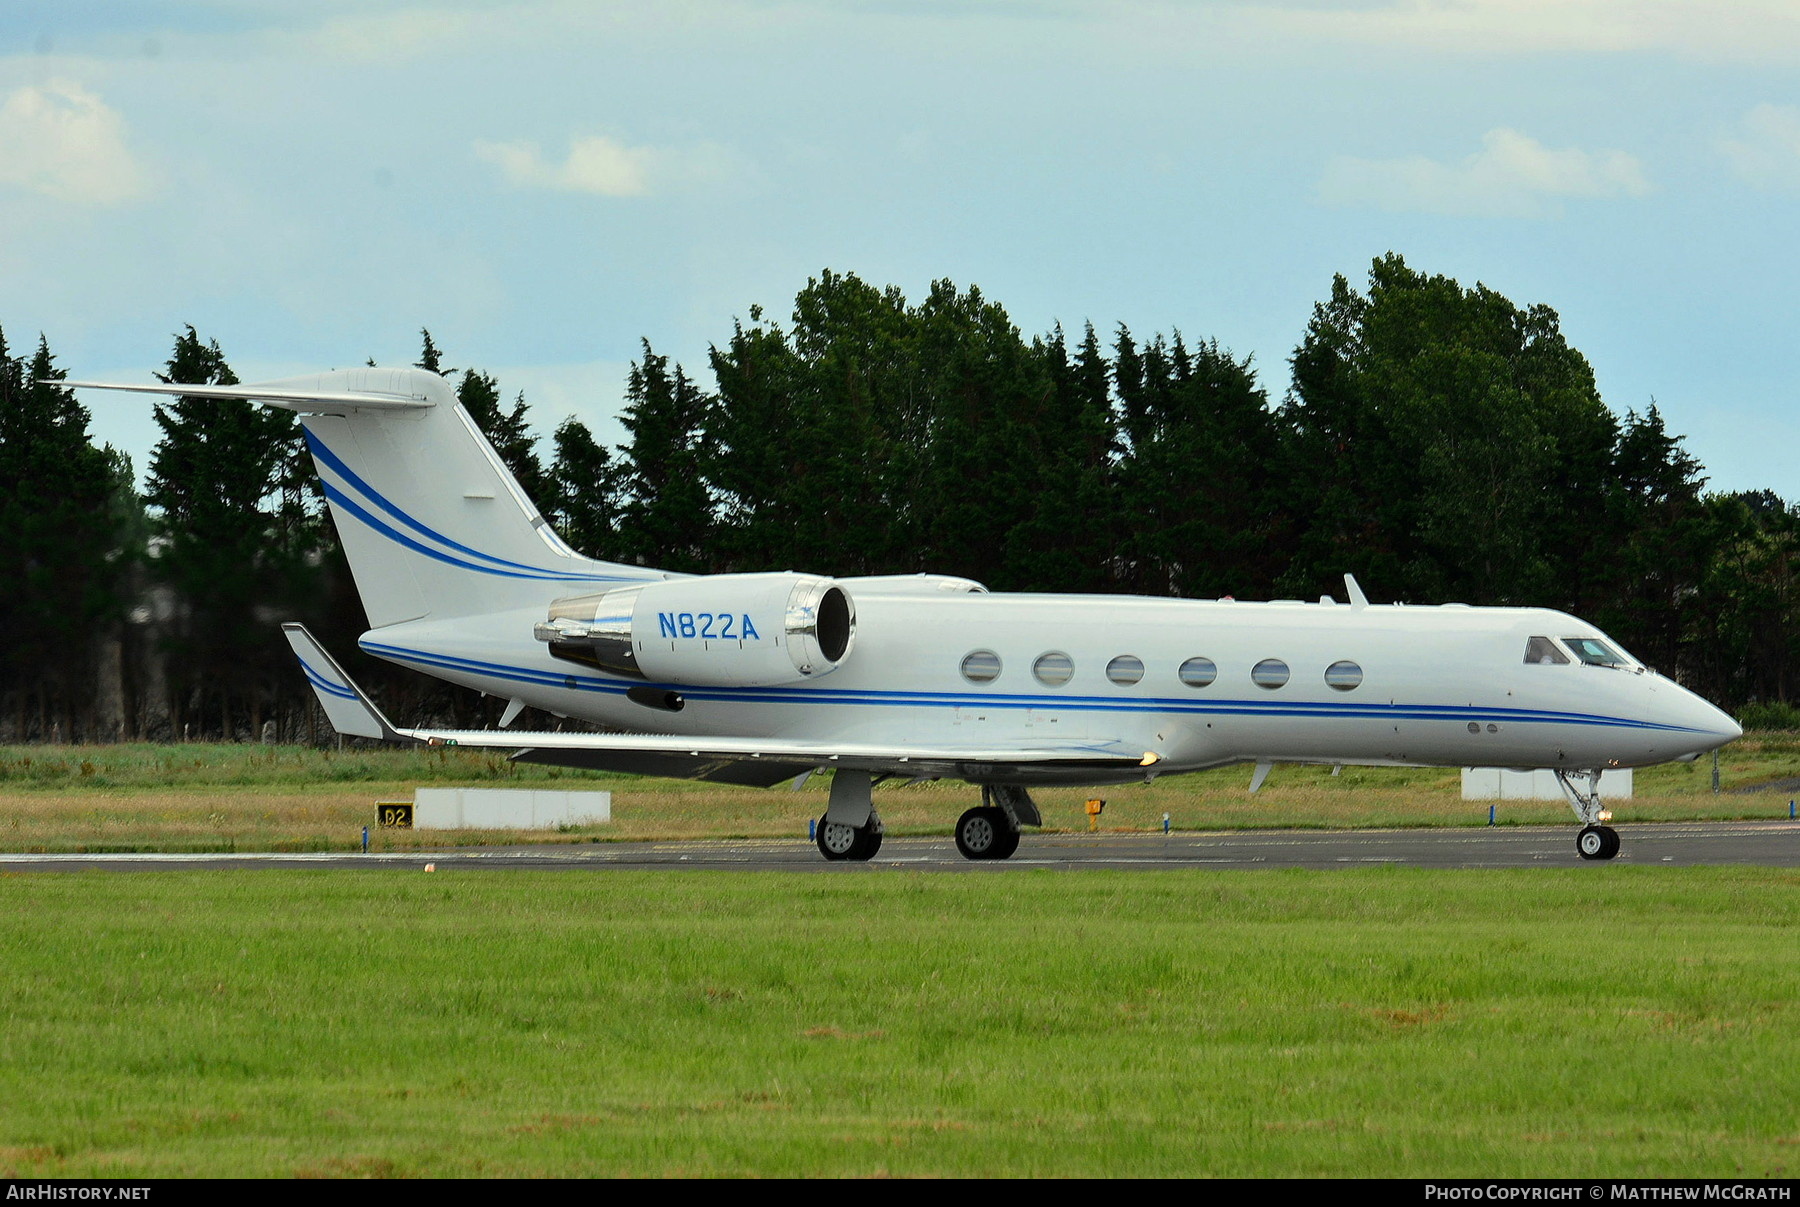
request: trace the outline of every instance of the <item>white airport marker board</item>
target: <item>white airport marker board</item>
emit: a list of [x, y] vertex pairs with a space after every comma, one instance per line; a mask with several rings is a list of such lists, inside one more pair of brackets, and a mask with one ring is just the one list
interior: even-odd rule
[[[1521, 771], [1499, 768], [1463, 768], [1462, 773], [1462, 800], [1566, 800], [1552, 770]], [[1631, 769], [1614, 769], [1604, 772], [1600, 778], [1598, 792], [1601, 799], [1620, 800], [1631, 799], [1633, 795], [1633, 773]]]
[[611, 820], [611, 792], [499, 789], [444, 788], [415, 790], [413, 829], [554, 829], [560, 826], [605, 823]]

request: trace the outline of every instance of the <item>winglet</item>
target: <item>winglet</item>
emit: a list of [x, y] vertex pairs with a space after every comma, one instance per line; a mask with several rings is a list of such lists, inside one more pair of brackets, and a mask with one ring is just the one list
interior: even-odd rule
[[1345, 573], [1344, 579], [1350, 605], [1356, 609], [1361, 609], [1369, 606], [1369, 601], [1352, 573]]
[[281, 627], [331, 724], [341, 734], [397, 741], [418, 740], [398, 732], [387, 719], [367, 698], [302, 624], [286, 623]]

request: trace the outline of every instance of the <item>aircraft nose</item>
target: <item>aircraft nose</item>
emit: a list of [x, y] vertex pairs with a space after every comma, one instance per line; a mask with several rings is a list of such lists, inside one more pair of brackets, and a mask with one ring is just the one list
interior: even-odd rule
[[1743, 729], [1730, 715], [1698, 696], [1683, 690], [1681, 704], [1682, 719], [1679, 724], [1695, 733], [1695, 751], [1702, 753], [1716, 749], [1743, 736]]

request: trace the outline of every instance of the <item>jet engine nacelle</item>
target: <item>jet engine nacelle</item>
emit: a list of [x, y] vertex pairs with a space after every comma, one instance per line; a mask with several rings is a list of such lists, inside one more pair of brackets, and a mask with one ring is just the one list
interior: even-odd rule
[[796, 572], [706, 576], [651, 582], [553, 602], [548, 621], [534, 626], [534, 637], [547, 643], [553, 656], [594, 666], [612, 673], [680, 685], [705, 686], [775, 686], [830, 672], [849, 655], [855, 632], [854, 605], [845, 590], [831, 579]]

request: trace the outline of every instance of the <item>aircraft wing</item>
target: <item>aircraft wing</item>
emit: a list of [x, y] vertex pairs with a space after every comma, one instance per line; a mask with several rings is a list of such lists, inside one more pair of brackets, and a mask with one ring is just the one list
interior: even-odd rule
[[812, 739], [431, 729], [400, 729], [400, 735], [429, 744], [513, 749], [517, 761], [766, 786], [818, 769], [839, 767], [905, 777], [1020, 780], [1080, 770], [1126, 775], [1160, 761], [1154, 754], [1123, 749], [1116, 743], [1095, 742], [1053, 747], [970, 747], [825, 741]]
[[282, 627], [333, 726], [344, 734], [436, 745], [513, 750], [516, 761], [768, 787], [816, 769], [840, 767], [906, 777], [1027, 780], [1080, 770], [1124, 777], [1160, 761], [1159, 756], [1114, 742], [1094, 741], [1031, 748], [869, 743], [810, 739], [413, 728], [394, 727], [302, 625], [290, 622]]

